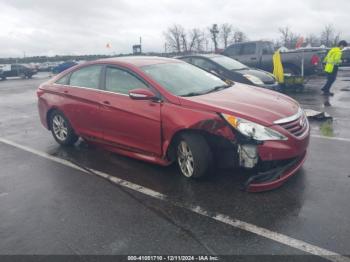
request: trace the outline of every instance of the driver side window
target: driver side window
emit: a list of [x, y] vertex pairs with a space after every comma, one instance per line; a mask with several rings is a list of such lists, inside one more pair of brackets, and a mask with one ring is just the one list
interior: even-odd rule
[[107, 67], [106, 72], [106, 87], [105, 85], [106, 91], [109, 91], [122, 94], [128, 94], [129, 91], [133, 89], [140, 88], [148, 88], [146, 84], [133, 75], [126, 71], [118, 68], [111, 67]]

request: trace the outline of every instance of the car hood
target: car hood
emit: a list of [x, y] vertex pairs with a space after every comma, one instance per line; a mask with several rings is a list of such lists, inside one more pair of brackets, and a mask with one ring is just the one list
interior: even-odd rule
[[243, 75], [247, 74], [252, 75], [259, 78], [260, 79], [265, 83], [263, 84], [271, 84], [275, 83], [275, 81], [274, 77], [272, 77], [270, 73], [266, 72], [266, 71], [254, 69], [248, 68], [246, 69], [244, 69], [235, 71], [235, 72]]
[[183, 106], [185, 106], [200, 110], [211, 111], [218, 113], [223, 113], [230, 114], [267, 126], [273, 125], [273, 122], [282, 118], [291, 116], [297, 113], [300, 106], [295, 100], [285, 95], [269, 90], [261, 88], [238, 83], [235, 83], [232, 87], [219, 91], [203, 95], [191, 97], [181, 97], [180, 101]]

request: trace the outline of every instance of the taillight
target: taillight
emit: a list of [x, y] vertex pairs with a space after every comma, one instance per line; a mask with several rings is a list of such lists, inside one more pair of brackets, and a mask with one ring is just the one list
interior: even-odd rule
[[319, 64], [320, 60], [320, 57], [317, 55], [313, 55], [311, 59], [311, 64], [315, 66]]

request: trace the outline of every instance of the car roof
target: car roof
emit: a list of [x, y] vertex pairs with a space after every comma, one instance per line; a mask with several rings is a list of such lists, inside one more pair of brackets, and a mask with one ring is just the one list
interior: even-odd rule
[[195, 54], [182, 56], [178, 57], [179, 59], [189, 57], [202, 57], [209, 58], [218, 57], [222, 57], [223, 55], [211, 53], [209, 54]]
[[99, 61], [109, 63], [121, 63], [130, 65], [138, 67], [142, 67], [142, 66], [158, 64], [171, 63], [179, 63], [183, 62], [175, 59], [162, 57], [152, 56], [125, 56], [123, 57], [116, 57], [97, 60]]

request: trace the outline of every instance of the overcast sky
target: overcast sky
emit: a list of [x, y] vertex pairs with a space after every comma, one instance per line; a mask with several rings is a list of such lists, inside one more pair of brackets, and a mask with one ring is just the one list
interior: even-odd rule
[[[230, 23], [246, 33], [251, 40], [279, 38], [278, 27], [289, 25], [293, 31], [306, 35], [311, 33], [318, 34], [326, 24], [333, 24], [345, 39], [350, 40], [350, 0], [295, 0], [291, 1], [287, 0], [182, 0], [69, 0], [0, 0], [0, 57], [23, 56], [25, 51], [26, 56], [41, 55], [72, 54], [93, 54], [130, 53], [132, 45], [137, 43], [142, 35], [143, 48], [144, 52], [155, 51], [162, 51], [164, 47], [164, 39], [163, 32], [174, 23], [180, 24], [189, 29], [195, 27], [206, 28], [215, 23]], [[111, 43], [112, 49], [106, 49], [106, 43]]]

